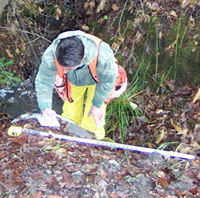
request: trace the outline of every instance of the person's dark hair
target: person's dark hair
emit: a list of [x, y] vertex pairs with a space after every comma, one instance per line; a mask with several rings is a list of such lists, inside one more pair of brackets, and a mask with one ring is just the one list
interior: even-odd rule
[[57, 45], [56, 52], [56, 57], [60, 65], [61, 64], [63, 66], [70, 67], [78, 65], [81, 61], [84, 55], [84, 46], [81, 41], [81, 40], [74, 36], [70, 37], [68, 37], [60, 40], [59, 44]]

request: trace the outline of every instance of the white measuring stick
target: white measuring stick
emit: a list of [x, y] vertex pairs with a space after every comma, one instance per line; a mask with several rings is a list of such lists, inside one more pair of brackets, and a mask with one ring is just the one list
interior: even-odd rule
[[39, 135], [45, 137], [51, 137], [51, 136], [57, 139], [63, 140], [67, 140], [80, 143], [89, 144], [97, 146], [103, 146], [111, 148], [120, 149], [126, 150], [133, 151], [150, 154], [157, 153], [161, 154], [161, 155], [169, 157], [173, 157], [183, 159], [192, 160], [196, 159], [194, 155], [179, 153], [180, 152], [167, 151], [154, 149], [141, 147], [137, 146], [129, 145], [125, 144], [108, 142], [104, 141], [101, 141], [93, 139], [82, 138], [69, 136], [65, 135], [57, 134], [50, 132], [51, 133], [39, 131], [28, 129], [22, 129], [22, 132], [26, 132], [26, 133]]

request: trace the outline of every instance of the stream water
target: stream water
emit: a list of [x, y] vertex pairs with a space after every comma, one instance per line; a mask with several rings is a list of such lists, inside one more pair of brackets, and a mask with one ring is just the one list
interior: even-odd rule
[[[7, 87], [3, 89], [0, 89], [0, 112], [8, 113], [13, 119], [23, 114], [28, 113], [39, 113], [40, 111], [37, 104], [36, 95], [34, 88], [30, 81], [31, 80], [26, 80], [26, 81], [22, 83], [17, 87]], [[59, 115], [62, 111], [62, 102], [60, 98], [55, 94], [54, 93], [53, 100], [53, 108]]]

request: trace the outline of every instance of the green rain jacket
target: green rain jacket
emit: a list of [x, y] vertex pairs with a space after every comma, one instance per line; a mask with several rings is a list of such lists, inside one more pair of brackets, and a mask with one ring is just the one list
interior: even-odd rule
[[96, 88], [94, 96], [92, 102], [92, 104], [100, 108], [102, 104], [106, 99], [113, 88], [118, 74], [118, 68], [115, 63], [113, 51], [107, 43], [101, 41], [99, 52], [97, 70], [97, 74], [99, 82], [97, 84], [93, 79], [89, 71], [88, 64], [91, 62], [95, 55], [97, 50], [97, 46], [95, 42], [90, 38], [88, 34], [79, 30], [74, 31], [70, 31], [59, 34], [57, 38], [53, 42], [45, 51], [42, 57], [42, 61], [40, 65], [38, 73], [35, 80], [35, 86], [37, 99], [39, 107], [41, 111], [47, 108], [52, 108], [52, 97], [54, 86], [55, 79], [57, 72], [57, 67], [53, 57], [56, 53], [56, 48], [61, 39], [73, 36], [75, 36], [81, 40], [84, 46], [84, 54], [85, 58], [83, 62], [76, 70], [68, 72], [67, 76], [69, 80], [73, 85], [80, 86], [86, 86], [96, 84]]

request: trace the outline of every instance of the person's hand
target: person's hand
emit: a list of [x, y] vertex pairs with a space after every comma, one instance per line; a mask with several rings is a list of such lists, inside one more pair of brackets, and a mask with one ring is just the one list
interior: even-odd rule
[[42, 112], [41, 114], [43, 115], [40, 117], [38, 117], [38, 120], [41, 126], [54, 127], [60, 127], [60, 124], [57, 118], [56, 117], [57, 115], [55, 111], [49, 108], [45, 108]]
[[100, 128], [101, 127], [104, 125], [104, 118], [103, 113], [101, 109], [102, 108], [97, 107], [93, 105], [92, 105], [88, 114], [88, 116], [92, 115], [94, 119], [96, 126]]
[[58, 118], [56, 118], [57, 115], [55, 111], [49, 108], [45, 108], [42, 112], [43, 113], [41, 113], [43, 118], [50, 120], [54, 120]]

